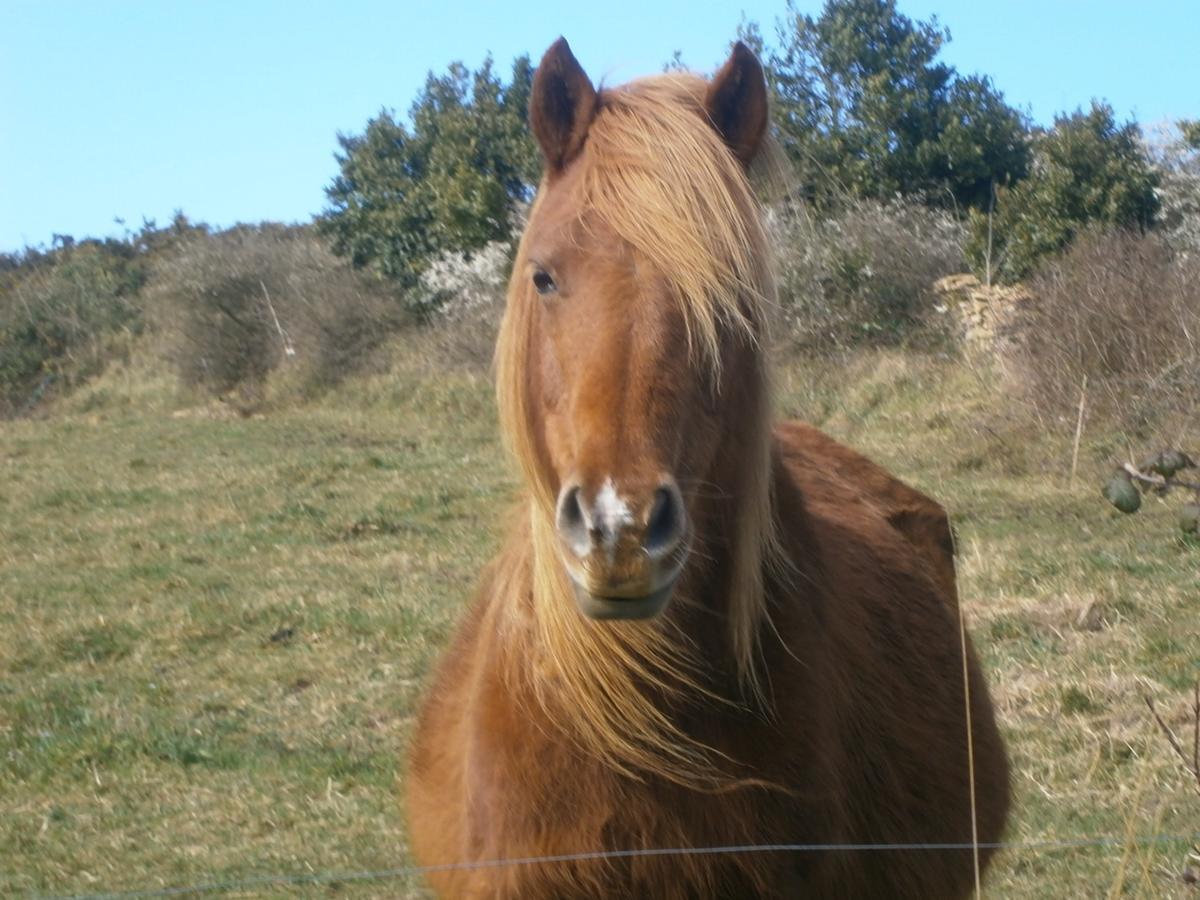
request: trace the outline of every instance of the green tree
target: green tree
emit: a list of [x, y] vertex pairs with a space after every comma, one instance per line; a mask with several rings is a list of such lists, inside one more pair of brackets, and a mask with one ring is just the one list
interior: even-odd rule
[[[778, 47], [765, 54], [779, 135], [800, 176], [803, 193], [824, 206], [843, 194], [855, 197], [887, 198], [897, 194], [918, 195], [934, 205], [978, 206], [987, 202], [993, 184], [1014, 181], [1026, 174], [1029, 152], [1024, 117], [1008, 105], [986, 77], [959, 77], [954, 68], [936, 59], [950, 34], [934, 20], [917, 23], [897, 11], [895, 0], [828, 0], [817, 18], [799, 12], [789, 0], [787, 15], [777, 24]], [[763, 46], [756, 25], [743, 25], [743, 35]]]
[[385, 109], [368, 123], [363, 135], [338, 136], [340, 173], [326, 191], [330, 205], [318, 224], [338, 255], [349, 257], [356, 266], [369, 266], [405, 287], [413, 286], [432, 257], [447, 251], [471, 251], [511, 236], [513, 210], [530, 197], [538, 172], [538, 157], [525, 125], [533, 68], [526, 55], [515, 60], [510, 82], [505, 86], [495, 74], [490, 56], [476, 73], [455, 62], [443, 76], [430, 74], [405, 123]]
[[1010, 189], [998, 188], [993, 216], [981, 211], [972, 212], [968, 258], [974, 268], [985, 276], [1011, 281], [1025, 277], [1043, 260], [1067, 247], [1085, 227], [1118, 228], [1142, 231], [1153, 225], [1160, 206], [1157, 192], [1159, 177], [1148, 158], [1137, 123], [1118, 124], [1111, 105], [1094, 101], [1090, 110], [1057, 117], [1053, 129], [1036, 136], [1032, 171], [1028, 178]]

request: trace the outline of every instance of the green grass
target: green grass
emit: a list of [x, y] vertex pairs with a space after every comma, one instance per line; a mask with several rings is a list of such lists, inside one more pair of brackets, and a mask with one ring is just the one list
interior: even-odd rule
[[[411, 366], [299, 407], [243, 419], [206, 406], [171, 411], [179, 402], [116, 373], [47, 420], [2, 423], [0, 432], [0, 894], [58, 895], [397, 868], [408, 864], [400, 796], [404, 750], [424, 681], [497, 538], [514, 482], [498, 445], [489, 385], [483, 376]], [[985, 892], [994, 897], [1186, 896], [1178, 879], [1188, 847], [1127, 845], [1121, 836], [1200, 832], [1200, 801], [1145, 712], [1143, 691], [1181, 731], [1189, 686], [1200, 673], [1200, 548], [1175, 539], [1174, 506], [1150, 501], [1136, 518], [1111, 514], [1097, 493], [1103, 461], [1086, 447], [1083, 473], [1073, 488], [1060, 473], [1070, 448], [995, 419], [1004, 396], [959, 366], [878, 355], [831, 374], [793, 363], [781, 373], [781, 406], [812, 419], [942, 499], [955, 514], [963, 599], [1013, 754], [1017, 807], [1008, 838], [1027, 842], [1116, 835], [1113, 847], [1006, 851], [993, 869]], [[415, 879], [249, 888], [243, 895], [423, 896]]]

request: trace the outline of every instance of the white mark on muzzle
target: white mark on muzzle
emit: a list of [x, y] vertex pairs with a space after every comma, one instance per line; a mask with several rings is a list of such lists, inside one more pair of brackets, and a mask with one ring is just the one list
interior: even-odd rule
[[605, 479], [605, 481], [596, 499], [594, 520], [601, 533], [605, 549], [611, 561], [615, 554], [616, 545], [620, 532], [626, 527], [634, 524], [634, 518], [628, 505], [617, 493], [611, 477]]

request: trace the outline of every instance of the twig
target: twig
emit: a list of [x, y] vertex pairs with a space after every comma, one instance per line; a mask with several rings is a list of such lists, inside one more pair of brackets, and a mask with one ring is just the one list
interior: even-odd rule
[[985, 423], [980, 422], [980, 426], [999, 442], [1010, 455], [1016, 452], [1013, 449], [996, 430]]
[[294, 356], [296, 352], [289, 339], [286, 333], [282, 328], [278, 317], [272, 303], [266, 286], [264, 282], [260, 279], [260, 286], [264, 294], [268, 308], [271, 313], [285, 353], [285, 356], [289, 357]]
[[1160, 729], [1168, 741], [1173, 750], [1179, 757], [1186, 771], [1194, 777], [1196, 790], [1200, 794], [1200, 681], [1198, 681], [1195, 690], [1194, 710], [1195, 714], [1193, 733], [1194, 741], [1193, 751], [1190, 760], [1175, 734], [1159, 714], [1154, 705], [1153, 699], [1147, 693], [1143, 698]]
[[1085, 372], [1082, 381], [1076, 428], [1074, 437], [1069, 485], [1072, 489], [1075, 484], [1079, 451], [1084, 419], [1088, 377]]
[[1198, 781], [1200, 781], [1200, 680], [1199, 678], [1194, 686], [1193, 713], [1193, 773], [1196, 774]]

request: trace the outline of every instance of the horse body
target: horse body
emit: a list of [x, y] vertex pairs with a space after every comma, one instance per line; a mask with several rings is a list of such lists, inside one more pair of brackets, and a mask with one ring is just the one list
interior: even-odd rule
[[[647, 238], [602, 214], [613, 189], [594, 172], [622, 114], [661, 144], [689, 127], [700, 157], [664, 170], [622, 143], [617, 183], [641, 166], [664, 182], [716, 159], [732, 230], [761, 252], [740, 165], [748, 164], [766, 121], [738, 113], [760, 101], [762, 71], [742, 48], [710, 85], [675, 80], [650, 100], [593, 92], [562, 41], [540, 65], [530, 112], [549, 170], [519, 254], [500, 343], [501, 418], [531, 488], [433, 680], [411, 751], [408, 787], [413, 852], [441, 896], [459, 898], [630, 898], [965, 897], [975, 882], [971, 849], [854, 849], [846, 845], [970, 844], [973, 782], [979, 842], [998, 840], [1008, 806], [1007, 765], [983, 678], [969, 643], [960, 640], [951, 533], [942, 507], [851, 450], [800, 422], [769, 427], [769, 391], [754, 296], [770, 290], [769, 270], [757, 256], [720, 260], [730, 241], [694, 216], [683, 235], [670, 233], [672, 194], [655, 195], [651, 181]], [[707, 281], [733, 274], [724, 294], [681, 306], [670, 299], [703, 289], [672, 273], [650, 242], [682, 245], [703, 230], [698, 246], [719, 259]], [[702, 111], [690, 126], [662, 113], [661, 136], [635, 116], [666, 102]], [[784, 844], [838, 849], [663, 852]], [[707, 366], [690, 353], [697, 345], [713, 354]], [[723, 141], [715, 150], [705, 143], [714, 125]], [[968, 706], [975, 766], [968, 764]]]
[[[684, 711], [691, 734], [740, 763], [739, 771], [763, 783], [705, 792], [654, 777], [633, 781], [576, 748], [532, 695], [539, 675], [515, 638], [508, 646], [490, 643], [515, 600], [529, 592], [528, 532], [519, 527], [489, 574], [434, 683], [412, 758], [410, 789], [416, 857], [439, 863], [533, 858], [603, 849], [634, 850], [776, 844], [963, 844], [971, 842], [965, 710], [955, 597], [937, 588], [948, 561], [941, 547], [929, 544], [914, 558], [912, 539], [889, 521], [897, 513], [940, 508], [896, 479], [871, 492], [838, 471], [860, 472], [873, 464], [808, 426], [789, 422], [777, 428], [776, 488], [793, 558], [804, 561], [800, 584], [771, 599], [775, 627], [788, 640], [765, 643], [765, 668], [771, 672], [773, 718], [706, 705]], [[442, 896], [516, 898], [623, 897], [954, 897], [967, 895], [974, 881], [970, 850], [846, 850], [638, 857], [444, 871], [429, 876]], [[1007, 773], [1004, 754], [977, 662], [968, 654], [980, 838], [986, 844], [998, 839], [1007, 809]]]

